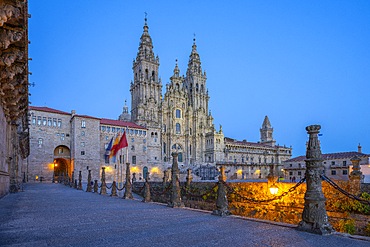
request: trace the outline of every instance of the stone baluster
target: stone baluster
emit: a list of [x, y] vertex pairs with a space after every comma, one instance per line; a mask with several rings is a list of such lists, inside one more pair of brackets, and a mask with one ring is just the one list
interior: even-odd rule
[[124, 194], [123, 199], [133, 199], [132, 190], [131, 178], [130, 169], [130, 163], [127, 162], [126, 165], [126, 179], [125, 190]]
[[226, 188], [225, 184], [226, 180], [225, 168], [222, 165], [220, 168], [220, 173], [219, 177], [217, 193], [216, 206], [217, 209], [212, 212], [213, 215], [223, 216], [227, 216], [231, 214], [229, 210], [228, 209], [228, 202]]
[[88, 177], [87, 184], [87, 188], [86, 192], [92, 192], [92, 187], [91, 183], [92, 179], [91, 174], [91, 170], [88, 170]]
[[100, 193], [101, 195], [105, 195], [106, 193], [106, 188], [105, 173], [105, 167], [102, 167], [101, 182], [101, 188]]
[[98, 186], [99, 188], [98, 184], [98, 180], [94, 180], [94, 186], [93, 191], [94, 193], [98, 193]]
[[323, 171], [322, 156], [318, 134], [321, 128], [321, 125], [312, 125], [305, 128], [309, 135], [309, 140], [306, 153], [306, 173], [305, 173], [307, 184], [307, 189], [304, 198], [304, 209], [302, 215], [302, 220], [298, 226], [298, 230], [306, 231], [318, 234], [325, 235], [331, 234], [334, 230], [328, 221], [325, 205], [326, 198], [324, 196], [322, 189], [322, 181], [321, 176]]
[[147, 172], [147, 173], [144, 186], [144, 197], [143, 202], [151, 202], [150, 184], [149, 183], [149, 172]]
[[179, 177], [178, 158], [178, 153], [174, 152], [172, 154], [173, 159], [172, 168], [172, 185], [170, 202], [168, 204], [169, 207], [184, 207], [181, 196], [180, 184]]
[[78, 186], [78, 190], [82, 190], [83, 189], [82, 186], [82, 171], [79, 171]]
[[111, 192], [111, 196], [113, 197], [117, 196], [117, 188], [116, 181], [113, 181]]

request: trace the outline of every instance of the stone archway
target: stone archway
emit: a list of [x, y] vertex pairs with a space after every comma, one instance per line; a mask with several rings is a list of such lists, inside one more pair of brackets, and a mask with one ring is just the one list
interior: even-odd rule
[[72, 175], [73, 168], [71, 164], [71, 157], [70, 150], [67, 146], [62, 145], [58, 146], [54, 149], [54, 172], [56, 180], [59, 176], [66, 175], [68, 175], [71, 179]]

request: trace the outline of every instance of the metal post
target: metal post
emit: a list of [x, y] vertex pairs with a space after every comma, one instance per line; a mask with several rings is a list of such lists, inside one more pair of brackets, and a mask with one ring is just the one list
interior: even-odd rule
[[323, 171], [322, 156], [318, 134], [321, 128], [321, 125], [312, 125], [305, 128], [309, 135], [309, 140], [306, 153], [306, 173], [305, 173], [307, 184], [307, 189], [305, 195], [304, 209], [302, 215], [302, 220], [298, 226], [298, 230], [306, 231], [318, 234], [325, 235], [331, 234], [334, 230], [328, 221], [328, 217], [326, 212], [325, 203], [326, 199], [322, 191], [321, 176]]
[[174, 152], [172, 154], [173, 159], [172, 168], [172, 185], [170, 202], [168, 204], [169, 207], [184, 207], [184, 205], [181, 198], [181, 194], [179, 177], [178, 158], [178, 153]]
[[91, 174], [91, 170], [88, 170], [88, 177], [87, 184], [87, 188], [86, 192], [92, 192], [91, 179], [92, 179]]
[[123, 199], [133, 199], [132, 190], [131, 180], [130, 167], [130, 163], [127, 162], [126, 165], [126, 179], [125, 190], [124, 194]]
[[218, 185], [217, 196], [216, 205], [217, 209], [212, 212], [213, 215], [223, 216], [227, 216], [231, 214], [231, 213], [228, 209], [228, 205], [227, 194], [225, 185], [226, 179], [225, 170], [224, 166], [221, 166], [220, 168], [220, 172]]
[[105, 167], [102, 167], [101, 182], [101, 188], [100, 193], [101, 195], [105, 195], [106, 193], [106, 189], [105, 174]]

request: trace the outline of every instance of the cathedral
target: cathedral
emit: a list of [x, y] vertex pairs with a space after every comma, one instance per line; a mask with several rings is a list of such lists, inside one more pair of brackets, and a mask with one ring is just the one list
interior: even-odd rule
[[[185, 176], [187, 169], [191, 168], [195, 180], [216, 179], [218, 165], [226, 166], [229, 179], [252, 179], [266, 178], [272, 166], [278, 174], [281, 163], [291, 157], [291, 147], [279, 146], [273, 138], [273, 129], [269, 119], [266, 115], [260, 130], [261, 137], [259, 142], [239, 141], [225, 136], [221, 126], [216, 131], [209, 105], [209, 96], [206, 84], [208, 78], [202, 68], [195, 38], [192, 45], [187, 68], [185, 75], [181, 74], [176, 60], [172, 76], [162, 96], [162, 83], [158, 73], [159, 69], [159, 57], [154, 54], [152, 41], [146, 18], [137, 54], [133, 62], [133, 79], [130, 84], [131, 102], [131, 112], [125, 102], [122, 113], [116, 120], [76, 114], [73, 110], [69, 113], [46, 107], [30, 106], [30, 156], [27, 161], [28, 173], [27, 177], [29, 181], [52, 180], [58, 175], [65, 174], [69, 176], [81, 172], [85, 181], [89, 169], [92, 173], [94, 178], [98, 178], [102, 167], [106, 168], [107, 181], [123, 181], [125, 172], [124, 163], [129, 161], [134, 178], [140, 181], [145, 178], [145, 173], [149, 172], [152, 181], [161, 181], [165, 171], [171, 168], [173, 151], [177, 153], [181, 176]], [[107, 159], [107, 149], [110, 141], [125, 132], [127, 136], [128, 146], [125, 152], [118, 152], [117, 159]]]

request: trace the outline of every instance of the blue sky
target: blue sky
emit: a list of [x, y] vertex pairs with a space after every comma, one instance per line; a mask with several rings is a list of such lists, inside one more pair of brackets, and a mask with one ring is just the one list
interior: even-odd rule
[[163, 90], [171, 75], [177, 58], [181, 74], [185, 73], [195, 32], [197, 45], [203, 68], [207, 73], [207, 87], [211, 96], [209, 104], [217, 130], [222, 123], [225, 136], [241, 140], [259, 141], [259, 131], [265, 115], [269, 116], [277, 143], [293, 147], [293, 156], [304, 155], [307, 138], [305, 126], [319, 123], [322, 127], [321, 145], [324, 152], [356, 151], [360, 142], [365, 153], [370, 153], [370, 103], [368, 96], [370, 77], [370, 1], [216, 1], [190, 0], [186, 1], [64, 0], [43, 1], [39, 0], [29, 0], [29, 11], [32, 17], [29, 21], [29, 56], [33, 59], [30, 63], [30, 82], [35, 82], [36, 86], [30, 89], [31, 95], [30, 100], [33, 106], [46, 106], [69, 112], [74, 109], [77, 113], [106, 118], [116, 119], [121, 112], [126, 98], [130, 107], [131, 96], [129, 90], [130, 82], [133, 78], [132, 62], [136, 55], [144, 22], [144, 12], [148, 13], [149, 32], [153, 40], [155, 54], [160, 58], [159, 74], [162, 79]]

